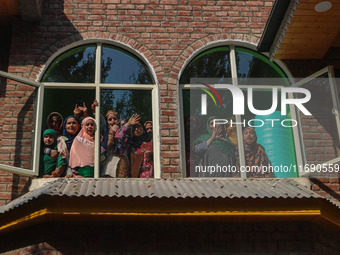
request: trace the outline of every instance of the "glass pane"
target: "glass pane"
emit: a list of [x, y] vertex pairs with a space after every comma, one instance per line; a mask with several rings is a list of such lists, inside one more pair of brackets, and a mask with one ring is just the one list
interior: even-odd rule
[[4, 110], [1, 114], [0, 128], [2, 129], [2, 137], [0, 140], [0, 151], [1, 157], [0, 164], [8, 165], [23, 168], [28, 170], [32, 169], [33, 157], [35, 126], [35, 108], [38, 88], [8, 79], [2, 78], [0, 80], [0, 84], [6, 84], [6, 97], [4, 106]]
[[185, 69], [182, 75], [180, 80], [180, 84], [190, 84], [190, 79], [193, 78], [229, 78], [231, 77], [230, 56], [229, 47], [217, 47], [219, 48], [214, 48], [204, 52], [200, 54], [192, 60], [189, 64]]
[[84, 83], [95, 83], [95, 69], [96, 49], [96, 45], [85, 45], [70, 50], [64, 53], [55, 59], [48, 68], [43, 77], [41, 82], [61, 82]]
[[[62, 115], [64, 120], [68, 116], [73, 115], [77, 102], [82, 101], [87, 109], [89, 117], [94, 115], [92, 111], [91, 106], [95, 98], [95, 89], [57, 89], [45, 88], [44, 93], [43, 121], [42, 125], [45, 129], [47, 126], [47, 119], [48, 115], [52, 112], [58, 112]], [[59, 102], [62, 100], [62, 103]]]
[[[285, 78], [286, 76], [280, 68], [275, 64], [271, 62], [264, 56], [260, 54], [247, 49], [240, 48], [236, 48], [236, 57], [237, 73], [238, 81], [239, 85], [247, 85], [245, 84], [254, 85], [263, 85], [263, 80], [261, 80], [261, 84], [255, 83], [257, 79], [248, 80], [251, 78]], [[269, 82], [268, 85], [285, 85], [283, 84], [273, 84], [274, 81], [278, 81], [282, 82], [284, 79], [274, 79], [272, 80], [266, 80]], [[287, 81], [285, 81], [286, 85], [289, 85], [288, 79]]]
[[103, 45], [102, 52], [101, 80], [102, 83], [129, 84], [152, 84], [154, 83], [149, 72], [147, 66], [143, 62], [133, 55], [126, 51], [117, 47], [107, 45]]
[[[237, 142], [236, 127], [230, 126], [230, 122], [233, 118], [232, 111], [233, 99], [230, 91], [215, 89], [220, 98], [222, 105], [215, 95], [210, 96], [206, 99], [207, 105], [207, 115], [202, 114], [202, 96], [207, 95], [206, 89], [198, 88], [192, 88], [189, 90], [183, 90], [183, 104], [185, 123], [185, 138], [186, 160], [187, 177], [240, 177], [237, 166], [238, 165], [236, 152], [237, 148]], [[219, 119], [220, 123], [216, 124], [216, 130], [211, 121]], [[216, 136], [211, 142], [210, 140], [215, 131]]]
[[[85, 117], [85, 110], [89, 116], [93, 116], [91, 105], [95, 98], [95, 89], [56, 89], [46, 88], [44, 91], [44, 101], [42, 121], [42, 136], [47, 129], [53, 129], [57, 138], [57, 143], [49, 144], [42, 140], [41, 156], [45, 165], [41, 165], [39, 173], [40, 177], [47, 176], [51, 176], [53, 171], [55, 171], [62, 177], [74, 173], [69, 166], [71, 164], [69, 160], [73, 152], [77, 153], [84, 148], [78, 145], [78, 151], [74, 145], [75, 137], [78, 135], [81, 128], [80, 123]], [[93, 177], [93, 171], [92, 166], [88, 165], [89, 172], [85, 172], [83, 168], [79, 171], [79, 165], [72, 168], [78, 169], [81, 176], [86, 177]], [[58, 153], [56, 162], [51, 160], [51, 153], [46, 151], [46, 148], [55, 149]], [[65, 126], [70, 121], [75, 121], [69, 128]], [[74, 118], [69, 116], [74, 116], [78, 117], [79, 124]], [[90, 144], [89, 148], [93, 147], [93, 142], [82, 144]], [[87, 154], [84, 158], [90, 158]], [[95, 155], [93, 150], [92, 159]], [[77, 111], [74, 110], [78, 107]], [[72, 152], [72, 148], [75, 150]]]
[[340, 147], [338, 129], [333, 112], [334, 105], [333, 107], [332, 93], [328, 77], [325, 75], [324, 77], [320, 77], [305, 84], [302, 87], [310, 91], [311, 95], [310, 102], [303, 104], [311, 114], [310, 116], [300, 113], [301, 119], [301, 124], [304, 135], [303, 136], [303, 140], [306, 150], [306, 158], [308, 164], [317, 164], [322, 163], [340, 156]]
[[[294, 140], [292, 127], [297, 124], [296, 120], [292, 120], [289, 107], [287, 107], [287, 114], [282, 116], [281, 105], [281, 93], [279, 89], [276, 93], [270, 88], [263, 90], [257, 90], [253, 89], [252, 100], [252, 104], [248, 103], [249, 92], [244, 89], [245, 101], [245, 114], [242, 119], [243, 136], [246, 172], [248, 178], [271, 178], [276, 177], [280, 178], [289, 177], [298, 177], [298, 172], [296, 168], [296, 158]], [[272, 109], [273, 113], [267, 114], [258, 111], [263, 111]], [[273, 98], [277, 94], [277, 105]]]
[[[106, 89], [101, 91], [101, 127], [102, 143], [101, 166], [101, 171], [100, 176], [105, 177], [115, 177], [124, 178], [128, 177], [139, 178], [152, 178], [154, 174], [153, 165], [152, 104], [152, 98], [151, 91], [141, 90], [120, 90]], [[131, 122], [131, 125], [126, 123], [134, 114], [138, 114], [141, 118]]]

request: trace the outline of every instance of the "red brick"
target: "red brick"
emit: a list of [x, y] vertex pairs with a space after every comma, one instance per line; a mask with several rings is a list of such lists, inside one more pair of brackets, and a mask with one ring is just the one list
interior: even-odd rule
[[178, 139], [176, 138], [162, 138], [161, 140], [162, 144], [178, 144]]
[[162, 171], [165, 173], [177, 173], [178, 172], [178, 168], [176, 167], [162, 167]]
[[161, 152], [161, 157], [168, 158], [174, 158], [179, 157], [179, 153], [177, 152]]

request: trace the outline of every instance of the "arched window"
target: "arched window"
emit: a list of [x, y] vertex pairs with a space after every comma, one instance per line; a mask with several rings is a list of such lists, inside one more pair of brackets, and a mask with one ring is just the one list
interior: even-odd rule
[[[283, 115], [281, 107], [281, 100], [282, 88], [290, 85], [288, 78], [282, 69], [263, 55], [249, 49], [232, 45], [212, 48], [198, 54], [189, 62], [181, 74], [180, 81], [182, 100], [183, 123], [185, 151], [182, 155], [185, 159], [186, 176], [195, 177], [294, 177], [298, 176], [295, 171], [285, 172], [281, 171], [271, 174], [265, 173], [266, 167], [271, 168], [286, 164], [294, 170], [301, 161], [301, 148], [297, 134], [296, 115], [294, 107], [288, 104]], [[253, 136], [252, 140], [246, 141], [246, 131], [250, 132]], [[285, 98], [291, 96], [285, 94]], [[255, 148], [259, 153], [254, 152]], [[262, 162], [258, 166], [257, 162]]]
[[[132, 114], [140, 114], [142, 122], [151, 121], [155, 127], [158, 122], [157, 110], [158, 104], [157, 91], [157, 87], [149, 68], [144, 60], [124, 48], [104, 43], [91, 43], [73, 47], [55, 57], [47, 66], [41, 78], [45, 88], [43, 110], [42, 118], [43, 122], [42, 126], [45, 127], [45, 121], [51, 112], [60, 112], [64, 118], [73, 114], [73, 110], [79, 102], [87, 107], [89, 116], [95, 116], [97, 123], [100, 127], [96, 135], [96, 140], [95, 177], [99, 177], [103, 175], [103, 164], [100, 152], [101, 143], [97, 141], [103, 140], [103, 135], [107, 130], [105, 118], [109, 110], [113, 110], [119, 113], [119, 121], [125, 120], [129, 120]], [[155, 130], [153, 136], [153, 153], [154, 171], [152, 177], [160, 177], [159, 156], [159, 142], [155, 142], [158, 137]], [[91, 105], [95, 99], [100, 103], [96, 109], [96, 113], [92, 113]]]

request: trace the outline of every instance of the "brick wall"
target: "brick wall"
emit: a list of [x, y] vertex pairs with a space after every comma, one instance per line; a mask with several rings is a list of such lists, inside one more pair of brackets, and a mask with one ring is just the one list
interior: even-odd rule
[[327, 229], [314, 223], [295, 221], [242, 223], [212, 222], [113, 222], [101, 221], [94, 223], [84, 222], [50, 223], [40, 224], [1, 236], [0, 252], [7, 255], [20, 254], [51, 254], [55, 255], [68, 254], [149, 254], [224, 254], [232, 254], [275, 255], [279, 254], [286, 255], [292, 254], [307, 255], [338, 254], [340, 247], [340, 234], [338, 230]]
[[[7, 26], [2, 26], [4, 27], [0, 27], [0, 38], [2, 38], [0, 41], [0, 71], [5, 71], [5, 73], [8, 69], [9, 55], [10, 44], [11, 34], [11, 27]], [[3, 99], [5, 95], [6, 91], [6, 79], [0, 78], [0, 109], [4, 108], [5, 102]], [[0, 134], [2, 133], [3, 121], [4, 116], [3, 115], [3, 111], [0, 111]], [[0, 143], [1, 145], [2, 135], [0, 135]]]
[[[17, 120], [16, 115], [13, 115], [13, 111], [6, 111], [8, 103], [14, 99], [13, 95], [17, 92], [15, 92], [16, 87], [12, 87], [6, 79], [0, 77], [0, 161], [2, 164], [5, 160], [9, 164], [14, 162], [14, 154], [15, 150], [12, 145], [11, 148], [7, 147], [16, 143], [16, 142], [13, 138], [9, 140], [8, 132], [18, 125], [14, 125]], [[29, 184], [29, 179], [8, 173], [9, 172], [0, 171], [0, 206], [4, 205], [14, 199], [27, 192]], [[9, 64], [10, 48], [12, 30], [12, 26], [4, 26], [0, 28], [0, 70], [7, 72]], [[19, 103], [21, 97], [23, 97], [25, 92], [19, 92], [20, 97], [16, 97], [14, 103]]]
[[[132, 46], [137, 51], [146, 57], [156, 74], [159, 85], [160, 93], [161, 151], [162, 178], [177, 178], [181, 176], [180, 155], [178, 91], [178, 79], [180, 71], [190, 56], [198, 49], [208, 44], [223, 40], [236, 40], [256, 44], [259, 40], [272, 6], [274, 0], [260, 1], [227, 1], [205, 0], [67, 0], [44, 0], [43, 4], [42, 19], [39, 23], [23, 23], [18, 19], [13, 25], [8, 72], [35, 80], [44, 65], [51, 55], [63, 47], [80, 40], [93, 39], [106, 39]], [[30, 165], [30, 153], [27, 148], [21, 151], [19, 158], [15, 158], [8, 152], [18, 150], [18, 143], [23, 144], [20, 136], [27, 137], [29, 127], [25, 130], [21, 130], [15, 125], [30, 124], [32, 110], [29, 102], [18, 102], [6, 96], [6, 105], [0, 105], [0, 113], [5, 114], [4, 121], [15, 131], [16, 141], [9, 144], [1, 143], [0, 157], [2, 162], [15, 165]], [[23, 91], [16, 85], [7, 85], [6, 95], [15, 93], [25, 93], [20, 100], [34, 100], [33, 96], [29, 98], [31, 91]], [[25, 107], [25, 114], [19, 123], [12, 123], [12, 119]], [[4, 130], [0, 135], [1, 138], [6, 135]]]

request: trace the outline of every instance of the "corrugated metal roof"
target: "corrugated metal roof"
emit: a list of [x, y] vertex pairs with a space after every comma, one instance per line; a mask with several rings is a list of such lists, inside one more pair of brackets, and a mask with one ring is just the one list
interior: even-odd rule
[[0, 208], [0, 214], [24, 204], [43, 195], [54, 196], [81, 197], [129, 197], [152, 198], [322, 198], [322, 197], [304, 186], [296, 182], [292, 179], [174, 179], [125, 179], [103, 178], [99, 179], [93, 178], [84, 178], [74, 179], [60, 178], [24, 195], [19, 198]]

